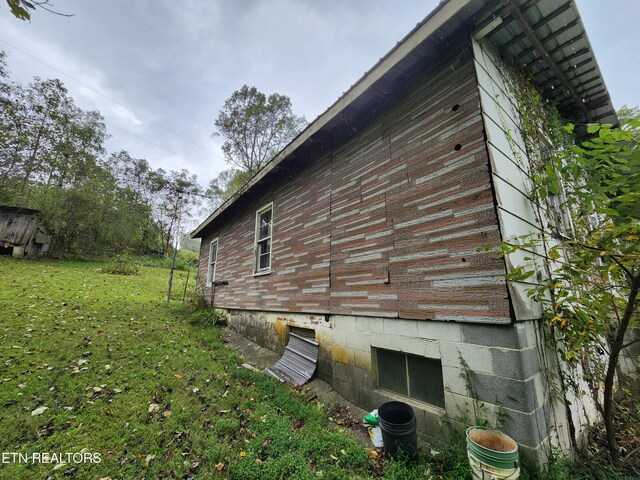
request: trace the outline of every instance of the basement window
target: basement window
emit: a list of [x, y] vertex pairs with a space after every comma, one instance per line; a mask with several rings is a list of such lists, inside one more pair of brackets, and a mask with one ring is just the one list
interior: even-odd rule
[[207, 273], [207, 286], [211, 286], [215, 279], [215, 274], [217, 259], [218, 243], [218, 239], [216, 238], [211, 241], [209, 251], [209, 257]]
[[254, 275], [269, 274], [271, 270], [272, 229], [273, 221], [273, 204], [271, 203], [258, 210], [256, 214], [255, 250], [255, 264]]
[[378, 373], [378, 387], [439, 407], [444, 408], [444, 389], [441, 360], [429, 358], [383, 349], [376, 349], [376, 353]]

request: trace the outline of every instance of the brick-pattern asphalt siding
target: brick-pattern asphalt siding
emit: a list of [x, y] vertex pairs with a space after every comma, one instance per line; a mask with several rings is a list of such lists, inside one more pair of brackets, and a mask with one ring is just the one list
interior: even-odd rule
[[[467, 44], [413, 81], [405, 96], [369, 122], [368, 126], [291, 178], [276, 178], [269, 192], [203, 239], [200, 263], [200, 279], [206, 278], [209, 243], [216, 236], [219, 240], [216, 279], [230, 282], [215, 289], [215, 305], [220, 307], [253, 310], [282, 311], [479, 322], [508, 322], [510, 317], [503, 260], [485, 252], [477, 252], [477, 247], [500, 242], [491, 183], [478, 91], [471, 50]], [[273, 201], [273, 239], [272, 274], [253, 277], [255, 210]]]

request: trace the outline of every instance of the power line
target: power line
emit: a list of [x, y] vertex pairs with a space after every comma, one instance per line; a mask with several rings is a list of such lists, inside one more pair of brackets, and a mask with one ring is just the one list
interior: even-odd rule
[[[209, 154], [224, 160], [223, 157], [198, 144], [178, 133], [169, 129], [163, 125], [153, 120], [142, 113], [138, 112], [116, 100], [110, 97], [59, 69], [34, 56], [5, 40], [0, 38], [0, 41], [28, 57], [69, 78], [79, 84], [110, 101], [141, 117], [151, 123], [179, 138], [204, 151]], [[151, 141], [145, 139], [123, 129], [115, 126], [109, 123], [110, 126], [139, 139], [156, 146], [172, 154], [177, 155], [169, 150]]]
[[177, 156], [181, 155], [168, 149], [152, 141], [146, 139], [130, 132], [105, 121], [104, 123], [112, 128], [114, 128], [126, 134], [136, 138], [145, 142], [161, 149], [171, 154]]

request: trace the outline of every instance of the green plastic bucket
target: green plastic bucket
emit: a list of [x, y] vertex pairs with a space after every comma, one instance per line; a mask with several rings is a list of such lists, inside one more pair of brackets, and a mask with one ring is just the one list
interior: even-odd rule
[[471, 427], [466, 430], [467, 451], [474, 479], [491, 480], [507, 479], [514, 480], [518, 479], [520, 474], [519, 461], [519, 451], [517, 443], [508, 436], [498, 431], [484, 427]]

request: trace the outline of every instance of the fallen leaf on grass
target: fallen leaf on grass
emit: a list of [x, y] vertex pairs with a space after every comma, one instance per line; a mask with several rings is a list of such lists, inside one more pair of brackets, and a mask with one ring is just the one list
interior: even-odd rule
[[174, 374], [175, 378], [180, 379], [184, 376], [181, 374], [175, 374], [175, 376]]
[[22, 383], [17, 386], [21, 389], [23, 389], [27, 387], [27, 384], [23, 383]]
[[40, 415], [45, 412], [48, 408], [49, 407], [42, 406], [35, 409], [31, 412], [31, 415], [34, 416]]
[[243, 451], [242, 450], [239, 454], [240, 457], [244, 457], [246, 456], [246, 452]]
[[150, 463], [155, 459], [155, 455], [154, 454], [150, 454], [145, 457], [145, 466], [149, 466]]
[[258, 458], [258, 459], [255, 460], [255, 462], [257, 465], [261, 465], [263, 462], [262, 460]]
[[172, 415], [172, 412], [167, 410], [168, 411], [164, 411], [162, 415], [164, 418], [168, 418], [169, 417]]
[[159, 404], [151, 403], [148, 408], [148, 413], [155, 413], [159, 411], [160, 407], [160, 405]]
[[100, 387], [93, 387], [92, 389], [94, 393], [98, 393], [102, 391], [102, 388]]
[[222, 471], [224, 467], [224, 463], [220, 462], [215, 465], [216, 470], [218, 471]]

